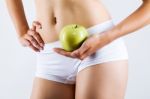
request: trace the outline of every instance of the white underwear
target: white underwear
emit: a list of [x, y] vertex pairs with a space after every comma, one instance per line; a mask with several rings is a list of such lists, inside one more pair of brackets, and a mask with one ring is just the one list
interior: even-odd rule
[[[53, 51], [53, 48], [62, 48], [60, 41], [53, 42], [48, 44], [45, 44], [44, 48], [45, 49], [40, 52], [37, 53], [37, 64], [36, 77], [38, 77], [49, 80], [67, 84], [75, 84], [76, 80], [76, 76], [78, 72], [84, 69], [94, 65], [112, 61], [121, 60], [126, 60], [128, 59], [128, 55], [126, 47], [122, 38], [118, 38], [120, 39], [117, 39], [100, 49], [96, 51], [93, 55], [89, 56], [83, 60], [81, 60], [64, 56], [57, 53]], [[87, 29], [87, 30], [89, 33], [91, 35], [95, 33], [100, 33], [105, 31], [113, 27], [114, 25], [112, 21], [113, 20], [110, 20], [103, 23], [99, 24], [98, 24]]]

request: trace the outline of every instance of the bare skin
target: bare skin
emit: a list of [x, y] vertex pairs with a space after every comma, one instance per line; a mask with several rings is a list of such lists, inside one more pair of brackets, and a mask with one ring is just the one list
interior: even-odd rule
[[[112, 19], [103, 5], [99, 0], [35, 0], [36, 11], [37, 15], [37, 22], [33, 22], [33, 26], [30, 30], [23, 9], [22, 0], [6, 0], [9, 12], [15, 25], [19, 40], [23, 46], [27, 46], [31, 48], [35, 51], [39, 51], [43, 49], [45, 43], [50, 43], [58, 40], [59, 30], [64, 26], [68, 24], [74, 23], [83, 25], [87, 28], [96, 24], [98, 24], [110, 19]], [[33, 90], [32, 92], [31, 99], [124, 99], [125, 92], [127, 80], [127, 73], [128, 63], [126, 59], [121, 61], [117, 61], [104, 63], [89, 67], [79, 72], [77, 76], [77, 80], [76, 85], [72, 85], [64, 84], [52, 81], [44, 80], [46, 79], [35, 78], [33, 86]], [[116, 26], [110, 30], [102, 34], [104, 35], [97, 34], [92, 36], [86, 40], [80, 48], [72, 52], [67, 52], [62, 49], [56, 48], [55, 51], [60, 54], [64, 55], [68, 57], [83, 59], [95, 52], [97, 50], [111, 42], [116, 39], [124, 35], [126, 35], [147, 25], [150, 23], [150, 0], [143, 0], [143, 4], [137, 10], [124, 20]], [[93, 41], [95, 42], [93, 45]]]
[[[124, 99], [125, 92], [127, 83], [128, 75], [127, 61], [126, 61], [122, 60], [124, 61], [120, 61], [105, 63], [89, 67], [79, 72], [77, 76], [76, 89], [76, 94], [75, 99]], [[99, 75], [98, 76], [98, 77], [95, 76]]]
[[39, 78], [35, 78], [34, 81], [33, 88], [32, 92], [31, 99], [74, 99], [75, 93], [75, 85], [68, 85], [64, 84], [51, 81], [50, 81], [43, 79]]

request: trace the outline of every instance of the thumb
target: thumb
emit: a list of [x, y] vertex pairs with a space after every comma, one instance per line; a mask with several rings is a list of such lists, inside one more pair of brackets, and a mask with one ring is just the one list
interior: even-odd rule
[[40, 23], [41, 22], [35, 21], [33, 21], [32, 26], [32, 28], [30, 28], [34, 31], [36, 31], [36, 27], [37, 28], [41, 29], [42, 27]]
[[89, 47], [86, 42], [84, 42], [79, 49], [76, 50], [72, 52], [72, 55], [78, 57], [78, 56], [82, 56], [82, 54], [84, 54], [87, 50], [88, 52]]

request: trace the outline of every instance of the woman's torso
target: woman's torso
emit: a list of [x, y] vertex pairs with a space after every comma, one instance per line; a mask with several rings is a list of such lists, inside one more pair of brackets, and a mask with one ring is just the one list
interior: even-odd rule
[[60, 31], [63, 27], [64, 26], [68, 24], [73, 24], [73, 23], [82, 25], [86, 27], [87, 28], [93, 25], [98, 24], [110, 19], [110, 16], [105, 8], [102, 3], [98, 0], [35, 0], [36, 12], [37, 19], [42, 25], [42, 29], [37, 29], [38, 33], [39, 32], [43, 39], [45, 43], [48, 43], [53, 42], [59, 39], [59, 35]]

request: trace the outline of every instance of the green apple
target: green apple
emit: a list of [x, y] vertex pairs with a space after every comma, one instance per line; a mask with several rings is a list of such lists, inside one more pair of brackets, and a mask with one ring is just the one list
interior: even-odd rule
[[85, 27], [77, 24], [72, 24], [64, 26], [60, 33], [59, 38], [62, 46], [64, 50], [68, 51], [72, 51], [79, 48], [86, 39], [88, 37], [88, 33]]

